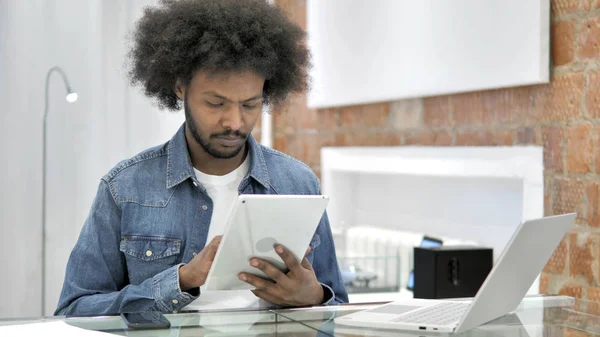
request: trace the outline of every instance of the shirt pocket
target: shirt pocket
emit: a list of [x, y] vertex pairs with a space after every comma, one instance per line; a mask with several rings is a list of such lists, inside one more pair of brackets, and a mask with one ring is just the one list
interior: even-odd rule
[[125, 256], [129, 277], [130, 284], [138, 284], [175, 265], [179, 256], [181, 247], [181, 240], [172, 238], [148, 236], [126, 236], [121, 239], [120, 246], [120, 250]]

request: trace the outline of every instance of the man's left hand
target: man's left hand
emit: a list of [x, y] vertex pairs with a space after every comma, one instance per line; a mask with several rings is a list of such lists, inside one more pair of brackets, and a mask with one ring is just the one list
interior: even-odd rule
[[[263, 279], [263, 278], [245, 273], [239, 273], [240, 280], [244, 281], [254, 286], [256, 289], [252, 291], [255, 295], [271, 303], [282, 306], [297, 306], [316, 305], [323, 302], [324, 291], [317, 279], [314, 270], [305, 255], [301, 262], [288, 250], [281, 245], [276, 245], [275, 250], [289, 268], [288, 272], [284, 273], [271, 264], [261, 259], [253, 258], [250, 261], [250, 265], [259, 269], [273, 281]], [[310, 253], [310, 247], [308, 247], [306, 254]]]

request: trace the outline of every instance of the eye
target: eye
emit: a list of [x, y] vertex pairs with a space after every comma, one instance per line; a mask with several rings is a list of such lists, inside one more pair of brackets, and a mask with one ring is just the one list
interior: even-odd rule
[[244, 104], [243, 106], [244, 108], [249, 110], [257, 108], [259, 106], [256, 104]]
[[222, 102], [214, 103], [209, 101], [205, 101], [208, 106], [213, 107], [219, 107], [223, 106], [223, 103]]

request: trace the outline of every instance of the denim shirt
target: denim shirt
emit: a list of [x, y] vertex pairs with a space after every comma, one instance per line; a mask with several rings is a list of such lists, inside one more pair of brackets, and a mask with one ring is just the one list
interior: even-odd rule
[[[213, 202], [197, 180], [188, 153], [184, 123], [168, 143], [147, 150], [118, 164], [102, 178], [88, 216], [69, 258], [63, 287], [55, 315], [101, 315], [125, 312], [156, 310], [166, 312], [179, 311], [201, 295], [198, 290], [185, 292], [180, 289], [178, 269], [205, 246], [211, 218]], [[319, 180], [306, 165], [286, 155], [259, 144], [250, 136], [247, 142], [251, 167], [239, 187], [239, 194], [320, 194]], [[311, 263], [325, 294], [325, 305], [349, 302], [337, 262], [329, 221], [325, 212], [310, 244], [312, 249], [307, 258]]]

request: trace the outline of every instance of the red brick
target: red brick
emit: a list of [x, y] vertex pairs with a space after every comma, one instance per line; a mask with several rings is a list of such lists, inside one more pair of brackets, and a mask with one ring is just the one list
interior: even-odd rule
[[578, 44], [577, 57], [583, 59], [600, 59], [600, 16], [593, 18], [586, 21], [582, 23], [578, 36]]
[[297, 134], [296, 137], [297, 154], [296, 157], [301, 161], [309, 165], [315, 164], [319, 155], [317, 149], [317, 134]]
[[293, 116], [293, 124], [289, 123], [297, 130], [302, 129], [313, 129], [317, 128], [318, 123], [317, 118], [317, 111], [313, 109], [309, 109], [306, 104], [306, 98], [303, 94], [302, 96], [295, 96], [290, 99], [290, 103], [288, 113]]
[[457, 132], [456, 137], [456, 141], [455, 146], [472, 146], [487, 145], [482, 132], [474, 131], [467, 131], [463, 132]]
[[573, 297], [577, 298], [581, 298], [582, 296], [582, 286], [574, 284], [564, 284], [561, 288], [558, 293], [560, 295], [564, 295]]
[[488, 124], [495, 123], [507, 123], [515, 121], [516, 119], [525, 120], [532, 115], [532, 88], [527, 86], [507, 89], [493, 90], [484, 92], [483, 99], [485, 109], [484, 118], [484, 123]]
[[556, 248], [544, 267], [544, 272], [556, 274], [562, 274], [565, 270], [568, 248], [568, 242], [566, 236]]
[[438, 146], [448, 146], [452, 145], [452, 136], [449, 132], [445, 131], [431, 131], [427, 130], [425, 131], [421, 131], [409, 134], [406, 135], [404, 145], [415, 145]]
[[297, 130], [309, 129], [328, 130], [333, 130], [337, 125], [337, 109], [334, 108], [330, 109], [320, 109], [322, 110], [309, 109], [306, 104], [306, 95], [299, 95], [291, 98], [288, 112], [293, 118], [291, 125]]
[[558, 172], [563, 172], [563, 156], [562, 149], [564, 137], [564, 132], [562, 128], [556, 127], [549, 127], [542, 130], [543, 136], [544, 168], [547, 170], [554, 170]]
[[297, 142], [298, 159], [311, 166], [317, 165], [316, 166], [320, 165], [320, 151], [322, 147], [331, 146], [335, 145], [335, 138], [334, 134], [330, 133], [322, 134], [312, 133], [307, 134], [298, 134], [296, 138]]
[[552, 24], [552, 30], [551, 34], [552, 38], [552, 59], [555, 66], [565, 65], [573, 61], [575, 53], [575, 23], [572, 21], [560, 21]]
[[552, 206], [554, 214], [561, 214], [573, 212], [577, 212], [577, 216], [576, 223], [580, 224], [584, 224], [583, 209], [583, 204], [585, 189], [584, 183], [579, 180], [571, 178], [572, 179], [556, 179], [553, 183], [553, 204]]
[[517, 130], [517, 144], [536, 144], [536, 131], [534, 127], [522, 127]]
[[552, 14], [556, 15], [557, 14], [561, 14], [572, 13], [577, 12], [579, 6], [579, 0], [554, 0], [552, 1], [551, 2], [551, 10]]
[[586, 288], [586, 292], [585, 299], [591, 302], [588, 303], [587, 309], [585, 313], [596, 316], [596, 317], [600, 316], [600, 304], [599, 306], [600, 298], [600, 288], [593, 286], [591, 286]]
[[596, 287], [587, 287], [586, 290], [586, 299], [590, 301], [596, 302], [600, 302], [600, 288]]
[[450, 114], [450, 101], [449, 96], [439, 96], [437, 97], [425, 98], [423, 105], [423, 114], [424, 124], [426, 125], [441, 126], [439, 125], [447, 126], [452, 124]]
[[385, 131], [381, 132], [372, 132], [365, 130], [351, 130], [353, 131], [340, 132], [335, 135], [334, 144], [338, 146], [399, 146], [401, 143], [400, 135], [394, 132], [389, 132]]
[[596, 172], [599, 173], [600, 171], [600, 127], [595, 127], [594, 132], [596, 137], [595, 144], [595, 151], [594, 149], [595, 155], [595, 162]]
[[[573, 279], [583, 275], [589, 284], [595, 280], [593, 267], [594, 263], [594, 258], [593, 253], [594, 249], [598, 249], [597, 244], [595, 244], [595, 237], [586, 233], [569, 233], [569, 277], [573, 278]], [[583, 243], [579, 244], [580, 239]]]
[[493, 145], [511, 146], [514, 142], [514, 132], [512, 131], [498, 131], [494, 133], [493, 140]]
[[[285, 153], [291, 156], [300, 160], [299, 150], [299, 146], [298, 144], [299, 138], [297, 134], [289, 134], [291, 135], [286, 135], [287, 149]], [[277, 138], [280, 135], [276, 135], [278, 136], [275, 136], [273, 142], [275, 143]], [[278, 145], [274, 144], [274, 147]]]
[[384, 127], [388, 126], [390, 111], [390, 103], [380, 103], [374, 104], [364, 105], [362, 108], [363, 118], [361, 126], [371, 126]]
[[353, 130], [351, 131], [345, 131], [339, 132], [335, 134], [335, 144], [338, 146], [361, 146], [365, 143], [365, 139], [369, 138], [367, 130]]
[[339, 112], [340, 116], [340, 125], [343, 127], [385, 127], [388, 123], [390, 111], [390, 107], [389, 103], [376, 103], [378, 104], [360, 105], [344, 107], [340, 108]]
[[587, 115], [596, 118], [600, 117], [600, 70], [595, 72], [591, 72], [588, 76], [588, 87], [586, 101]]
[[571, 127], [568, 129], [567, 150], [567, 155], [568, 171], [574, 173], [585, 173], [593, 171], [592, 165], [594, 164], [595, 156], [593, 151], [592, 126], [588, 124], [584, 124]]
[[[557, 329], [562, 329], [563, 335], [565, 337], [590, 337], [596, 335], [593, 333], [591, 334], [585, 331], [577, 330], [575, 330], [569, 327], [556, 325], [556, 330], [557, 328], [556, 334], [554, 333], [550, 333], [546, 334], [547, 327], [544, 328], [545, 332], [544, 335], [549, 336], [558, 336], [561, 331]], [[583, 315], [579, 313], [574, 313], [571, 315], [576, 316], [572, 319], [578, 320], [582, 319]]]
[[481, 124], [504, 123], [509, 123], [514, 121], [518, 118], [524, 120], [532, 115], [532, 88], [524, 85], [523, 87], [475, 92], [457, 95], [451, 97], [452, 109], [454, 116], [454, 121], [458, 124]]
[[505, 145], [503, 146], [513, 145], [513, 141], [514, 137], [512, 131], [467, 131], [463, 132], [458, 132], [456, 136], [456, 146], [488, 146]]
[[282, 110], [277, 112], [273, 112], [273, 131], [276, 133], [282, 133], [289, 134], [294, 132], [296, 123], [295, 120], [295, 116], [291, 108], [291, 102], [287, 101], [285, 105]]
[[356, 126], [360, 125], [362, 118], [362, 106], [358, 105], [354, 105], [352, 106], [347, 106], [340, 108], [339, 113], [339, 122], [340, 126], [344, 127], [351, 126]]
[[483, 118], [484, 110], [482, 92], [470, 92], [452, 96], [450, 100], [453, 113], [454, 120], [458, 125], [473, 124], [483, 124]]
[[533, 105], [534, 113], [537, 119], [542, 122], [565, 121], [572, 120], [581, 116], [580, 108], [583, 97], [583, 92], [584, 78], [583, 73], [567, 73], [569, 74], [556, 75], [551, 81], [549, 85], [536, 86], [533, 92]]
[[290, 151], [288, 139], [288, 136], [282, 135], [276, 135], [273, 140], [273, 144], [272, 144], [274, 149], [280, 151], [284, 153], [289, 153]]
[[557, 15], [567, 14], [581, 12], [586, 12], [595, 9], [600, 8], [600, 0], [551, 0], [551, 8], [552, 16], [554, 17]]
[[395, 101], [390, 104], [391, 114], [389, 124], [390, 127], [398, 131], [411, 130], [422, 128], [424, 123], [423, 118], [423, 114], [424, 106], [423, 99], [410, 99], [406, 100]]
[[316, 121], [317, 119], [316, 128], [319, 129], [328, 130], [335, 129], [338, 124], [338, 110], [331, 108], [329, 109], [321, 109], [316, 111]]
[[600, 0], [583, 0], [580, 6], [582, 11], [589, 11], [593, 9], [597, 9], [600, 8]]
[[549, 172], [547, 172], [543, 175], [545, 175], [544, 180], [544, 215], [547, 216], [553, 215], [554, 213], [552, 209], [552, 198], [551, 200], [552, 191], [554, 190], [553, 185], [553, 181], [551, 177]]
[[367, 142], [366, 146], [399, 146], [401, 143], [401, 138], [399, 134], [391, 132], [378, 132], [372, 135], [372, 142]]
[[586, 200], [585, 198], [586, 206], [586, 221], [589, 226], [594, 227], [600, 227], [599, 206], [599, 187], [597, 183], [589, 183], [586, 187]]

